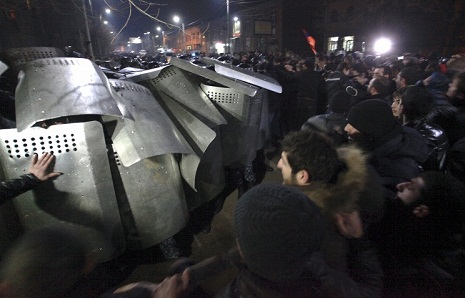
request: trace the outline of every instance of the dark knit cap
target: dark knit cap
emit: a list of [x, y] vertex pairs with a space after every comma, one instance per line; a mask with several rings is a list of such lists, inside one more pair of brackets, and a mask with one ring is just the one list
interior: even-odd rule
[[361, 132], [374, 139], [379, 139], [393, 131], [397, 125], [390, 106], [386, 103], [380, 100], [376, 100], [366, 100], [359, 103], [351, 108], [348, 114], [348, 123]]
[[319, 250], [324, 231], [324, 219], [319, 209], [306, 195], [296, 188], [280, 185], [271, 185], [263, 184], [255, 187], [246, 192], [237, 203], [235, 211], [235, 226], [237, 239], [246, 264], [250, 270], [264, 278], [273, 281], [295, 280], [303, 275], [305, 263], [313, 252]]
[[350, 107], [350, 96], [346, 91], [342, 90], [341, 90], [334, 93], [329, 100], [329, 106], [332, 112], [344, 114], [347, 113]]

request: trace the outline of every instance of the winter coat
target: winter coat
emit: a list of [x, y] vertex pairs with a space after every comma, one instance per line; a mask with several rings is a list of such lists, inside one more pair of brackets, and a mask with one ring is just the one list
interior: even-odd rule
[[413, 128], [419, 132], [423, 136], [427, 143], [429, 150], [428, 158], [422, 165], [423, 170], [444, 170], [446, 158], [447, 153], [449, 149], [449, 145], [447, 137], [444, 131], [440, 126], [426, 122], [426, 119], [423, 119], [411, 122], [410, 122], [403, 125]]
[[26, 174], [21, 176], [17, 179], [8, 180], [10, 181], [1, 182], [0, 187], [0, 205], [7, 201], [12, 199], [29, 190], [33, 189], [40, 181], [32, 174]]
[[397, 134], [384, 143], [378, 144], [371, 150], [369, 158], [369, 163], [373, 166], [380, 176], [382, 184], [388, 189], [395, 190], [398, 183], [408, 181], [417, 176], [421, 170], [421, 165], [427, 160], [429, 152], [428, 146], [424, 138], [415, 129], [405, 126], [400, 129], [400, 133]]

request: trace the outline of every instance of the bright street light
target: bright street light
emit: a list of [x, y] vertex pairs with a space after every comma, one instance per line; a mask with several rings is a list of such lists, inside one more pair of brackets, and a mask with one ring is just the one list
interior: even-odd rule
[[392, 44], [392, 43], [389, 39], [385, 38], [381, 38], [377, 40], [374, 45], [374, 51], [378, 54], [383, 54], [390, 51]]
[[112, 13], [111, 12], [111, 10], [107, 8], [106, 10], [105, 8], [105, 12], [108, 14]]
[[174, 22], [179, 23], [180, 21], [182, 26], [181, 29], [182, 27], [183, 37], [183, 53], [185, 53], [186, 45], [186, 38], [185, 33], [184, 22], [181, 22], [181, 21], [179, 17], [178, 16], [174, 16], [173, 18]]

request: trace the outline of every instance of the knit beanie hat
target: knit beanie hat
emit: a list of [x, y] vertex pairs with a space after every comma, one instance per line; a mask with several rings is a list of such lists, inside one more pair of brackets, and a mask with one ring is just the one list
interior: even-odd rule
[[344, 114], [349, 110], [350, 106], [350, 96], [346, 91], [342, 90], [341, 90], [334, 93], [329, 100], [329, 106], [332, 112]]
[[374, 139], [379, 139], [393, 131], [396, 126], [396, 122], [389, 105], [381, 100], [376, 100], [366, 100], [357, 104], [351, 108], [348, 114], [348, 123], [361, 132]]
[[262, 277], [275, 282], [298, 279], [303, 275], [305, 263], [313, 252], [319, 250], [324, 231], [324, 219], [318, 207], [303, 193], [299, 190], [290, 186], [261, 184], [251, 189], [244, 194], [237, 203], [235, 211], [235, 224], [236, 236], [245, 262], [249, 269]]

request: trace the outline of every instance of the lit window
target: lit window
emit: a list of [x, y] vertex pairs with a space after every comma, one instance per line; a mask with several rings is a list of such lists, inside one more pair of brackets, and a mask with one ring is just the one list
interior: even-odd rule
[[335, 51], [337, 49], [338, 45], [338, 43], [339, 37], [329, 37], [328, 40], [328, 50], [331, 51]]

